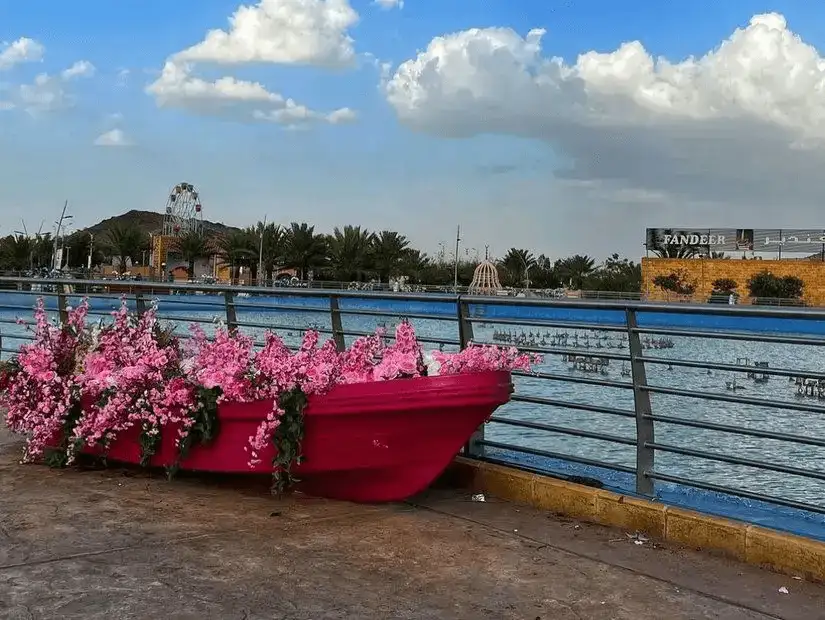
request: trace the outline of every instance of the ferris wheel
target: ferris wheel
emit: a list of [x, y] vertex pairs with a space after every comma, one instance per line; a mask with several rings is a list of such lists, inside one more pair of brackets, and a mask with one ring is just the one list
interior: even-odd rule
[[202, 232], [203, 228], [202, 207], [199, 194], [192, 184], [184, 182], [176, 185], [170, 190], [164, 214], [163, 235], [168, 236], [179, 236], [191, 232]]

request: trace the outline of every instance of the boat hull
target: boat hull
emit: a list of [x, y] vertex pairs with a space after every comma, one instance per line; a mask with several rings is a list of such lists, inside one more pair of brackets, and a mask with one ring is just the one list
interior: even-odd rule
[[[403, 500], [427, 488], [444, 470], [477, 428], [487, 420], [498, 407], [508, 401], [513, 390], [510, 372], [486, 372], [473, 374], [418, 378], [337, 386], [326, 395], [310, 397], [304, 415], [303, 462], [293, 469], [300, 490], [311, 495], [355, 502], [382, 502]], [[250, 403], [229, 403], [218, 406], [219, 431], [215, 439], [207, 445], [194, 445], [180, 465], [182, 470], [227, 473], [271, 473], [275, 447], [271, 446], [260, 456], [261, 464], [249, 467], [248, 441], [272, 407], [270, 400]], [[119, 435], [110, 445], [107, 455], [109, 460], [136, 464], [140, 462], [140, 429], [134, 428]], [[150, 462], [150, 466], [168, 466], [175, 461], [177, 428], [164, 428], [161, 434], [161, 443]], [[100, 453], [96, 448], [86, 448], [89, 453]]]

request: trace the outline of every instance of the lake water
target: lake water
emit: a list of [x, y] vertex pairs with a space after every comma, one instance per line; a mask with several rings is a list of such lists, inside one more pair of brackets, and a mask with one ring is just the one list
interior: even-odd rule
[[[493, 325], [495, 319], [513, 318], [622, 326], [625, 314], [618, 310], [499, 306], [472, 306], [471, 313], [490, 322], [474, 324], [476, 342], [493, 342], [496, 330], [550, 344], [555, 333], [567, 332], [569, 345], [578, 336], [581, 355], [586, 355], [585, 335], [593, 352], [627, 353], [627, 340], [622, 334], [568, 329]], [[656, 394], [651, 395], [654, 414], [825, 439], [825, 414]], [[825, 507], [825, 482], [789, 475], [657, 451], [655, 471]], [[672, 425], [656, 422], [656, 442], [817, 471], [825, 474], [825, 448]], [[673, 349], [646, 349], [646, 356], [736, 364], [738, 358], [768, 362], [770, 367], [825, 374], [821, 347], [706, 338], [672, 337]], [[825, 516], [657, 481], [657, 494], [662, 500], [818, 537], [825, 538]], [[737, 380], [737, 395], [793, 403], [822, 404], [815, 399], [799, 397], [796, 384], [784, 377], [774, 377], [760, 384], [738, 373], [647, 364], [648, 384], [711, 393], [733, 394], [725, 384]], [[343, 315], [344, 331], [372, 331], [380, 325], [391, 327], [404, 315], [436, 314], [440, 319], [411, 319], [418, 333], [423, 338], [456, 341], [455, 307], [453, 303], [341, 299], [340, 309], [385, 312], [385, 316]], [[485, 439], [632, 467], [635, 463], [635, 447], [494, 423], [487, 425]], [[289, 344], [296, 345], [305, 328], [331, 329], [327, 300], [292, 297], [273, 299], [247, 298], [237, 300], [238, 321], [281, 326], [279, 332]], [[638, 325], [775, 334], [802, 334], [825, 338], [825, 320], [817, 314], [807, 321], [680, 314], [676, 306], [673, 313], [638, 313]], [[597, 432], [632, 439], [636, 436], [634, 419], [512, 401], [495, 414], [500, 417]], [[610, 407], [633, 412], [633, 391], [516, 376], [516, 394]], [[603, 481], [608, 487], [633, 492], [633, 476], [605, 469], [505, 450], [489, 450], [489, 456], [539, 469], [593, 477]], [[159, 299], [160, 313], [185, 334], [192, 317], [208, 321], [224, 317], [222, 299], [203, 296], [172, 296]], [[627, 383], [622, 361], [611, 361], [602, 374], [587, 374], [573, 369], [559, 355], [547, 355], [539, 371], [578, 377], [586, 376]], [[34, 300], [31, 296], [0, 293], [0, 321], [29, 316]], [[24, 327], [2, 322], [3, 349], [17, 348]], [[114, 299], [92, 299], [93, 311], [104, 317], [120, 303]], [[261, 337], [264, 328], [243, 328], [248, 333]], [[208, 322], [202, 325], [208, 331], [215, 328]]]

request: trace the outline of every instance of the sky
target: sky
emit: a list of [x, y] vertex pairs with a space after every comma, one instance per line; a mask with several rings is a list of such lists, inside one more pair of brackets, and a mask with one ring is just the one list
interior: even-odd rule
[[556, 258], [578, 252], [602, 258], [616, 251], [635, 259], [642, 255], [646, 227], [825, 228], [825, 56], [825, 7], [806, 0], [720, 2], [620, 0], [262, 0], [242, 5], [235, 0], [76, 0], [0, 0], [0, 234], [52, 229], [65, 199], [78, 229], [130, 209], [164, 211], [170, 187], [185, 180], [199, 189], [205, 219], [243, 227], [259, 220], [311, 222], [322, 233], [347, 224], [398, 231], [429, 253], [452, 247], [460, 224], [463, 248], [500, 256], [514, 246]]

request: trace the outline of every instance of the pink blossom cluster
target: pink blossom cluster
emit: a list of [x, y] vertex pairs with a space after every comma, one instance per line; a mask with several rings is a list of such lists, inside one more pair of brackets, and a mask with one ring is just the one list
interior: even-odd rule
[[181, 422], [193, 401], [194, 391], [180, 381], [180, 349], [175, 338], [160, 338], [161, 330], [154, 307], [137, 316], [131, 315], [124, 300], [119, 310], [113, 313], [113, 323], [102, 330], [97, 341], [88, 352], [76, 380], [80, 387], [84, 406], [81, 416], [73, 430], [73, 444], [107, 444], [119, 433], [135, 425], [141, 425], [149, 435], [158, 435], [162, 426]]
[[523, 353], [514, 347], [500, 347], [493, 345], [471, 345], [457, 353], [432, 352], [433, 359], [439, 364], [439, 375], [451, 375], [491, 371], [511, 371], [515, 370], [530, 371], [534, 364], [540, 364], [544, 361], [541, 355]]
[[66, 323], [61, 326], [49, 320], [43, 300], [39, 299], [35, 309], [33, 326], [27, 324], [27, 329], [33, 332], [33, 340], [21, 346], [14, 361], [3, 369], [0, 384], [0, 408], [6, 412], [6, 423], [10, 430], [29, 436], [24, 460], [32, 460], [42, 455], [61, 431], [78, 397], [79, 389], [75, 371], [83, 352], [88, 335], [86, 328], [88, 305], [85, 301], [73, 308], [68, 309]]
[[[73, 446], [107, 444], [118, 434], [137, 425], [151, 437], [167, 426], [178, 428], [177, 444], [194, 424], [200, 388], [219, 392], [218, 402], [272, 401], [272, 408], [249, 441], [250, 464], [258, 463], [260, 454], [269, 446], [284, 414], [281, 397], [297, 391], [309, 396], [323, 394], [340, 384], [393, 380], [426, 376], [429, 369], [412, 325], [404, 321], [397, 326], [393, 343], [389, 343], [384, 329], [358, 339], [341, 352], [331, 339], [321, 344], [319, 333], [307, 330], [297, 351], [290, 350], [278, 334], [267, 332], [262, 347], [256, 350], [254, 339], [237, 331], [219, 327], [211, 339], [197, 325], [191, 328], [191, 337], [185, 345], [162, 330], [155, 307], [137, 316], [128, 312], [125, 301], [113, 315], [113, 322], [96, 333], [85, 326], [89, 306], [84, 302], [70, 311], [62, 327], [49, 322], [41, 300], [35, 312], [34, 342], [23, 346], [16, 358], [0, 375], [0, 407], [6, 410], [9, 428], [29, 436], [27, 454], [30, 459], [42, 454], [65, 429], [71, 408], [80, 412], [70, 434], [69, 457]], [[516, 349], [474, 344], [458, 353], [432, 352], [440, 374], [456, 374], [503, 370], [529, 370], [541, 357], [521, 353]]]

